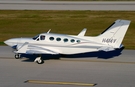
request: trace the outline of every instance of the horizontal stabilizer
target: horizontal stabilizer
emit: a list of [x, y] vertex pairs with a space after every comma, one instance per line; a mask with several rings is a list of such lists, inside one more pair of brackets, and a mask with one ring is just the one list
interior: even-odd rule
[[102, 51], [107, 51], [105, 52], [110, 51], [116, 50], [112, 47], [106, 46], [105, 46], [100, 48], [97, 50]]

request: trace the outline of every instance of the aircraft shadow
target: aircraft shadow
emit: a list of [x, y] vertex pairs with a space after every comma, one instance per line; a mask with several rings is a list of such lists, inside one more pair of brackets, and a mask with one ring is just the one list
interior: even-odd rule
[[[26, 54], [21, 54], [21, 58], [25, 58], [27, 59], [21, 61], [25, 62], [32, 62], [38, 57], [40, 56], [38, 55]], [[42, 55], [42, 57], [43, 60], [56, 59], [60, 59], [60, 55], [55, 55], [46, 54]]]
[[108, 59], [113, 58], [122, 54], [123, 53], [121, 53], [124, 48], [123, 46], [123, 48], [114, 50], [115, 51], [104, 52], [106, 51], [92, 52], [82, 53], [78, 54], [68, 55], [62, 55], [62, 57], [69, 58], [82, 58], [87, 57], [85, 58], [90, 57], [88, 58], [92, 57], [96, 57], [102, 59]]
[[[106, 51], [92, 52], [82, 53], [78, 54], [68, 55], [62, 55], [64, 54], [58, 55], [52, 55], [48, 54], [42, 55], [42, 59], [44, 60], [55, 59], [60, 59], [61, 57], [64, 58], [85, 58], [83, 57], [87, 58], [96, 57], [102, 59], [108, 59], [113, 58], [117, 56], [121, 55], [121, 53], [124, 48], [123, 46], [123, 48], [114, 50], [115, 51], [104, 52]], [[24, 60], [22, 61], [24, 62], [32, 62], [40, 55], [35, 55], [21, 54], [21, 58], [23, 58], [23, 57], [28, 59]]]

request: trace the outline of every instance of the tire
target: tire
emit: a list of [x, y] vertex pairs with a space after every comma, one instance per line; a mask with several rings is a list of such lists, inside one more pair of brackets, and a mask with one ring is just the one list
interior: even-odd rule
[[19, 54], [15, 54], [15, 59], [19, 59], [20, 57], [20, 55]]
[[43, 64], [44, 62], [42, 59], [41, 60], [37, 60], [36, 63], [39, 64]]

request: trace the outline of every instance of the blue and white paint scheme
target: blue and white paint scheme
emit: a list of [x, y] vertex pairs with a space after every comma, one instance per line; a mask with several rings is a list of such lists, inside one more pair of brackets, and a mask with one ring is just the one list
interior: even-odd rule
[[[42, 33], [32, 38], [14, 38], [4, 41], [4, 43], [13, 48], [17, 50], [14, 51], [16, 59], [17, 58], [19, 58], [19, 54], [36, 54], [40, 55], [45, 54], [76, 54], [88, 52], [105, 51], [111, 51], [116, 49], [120, 49], [122, 46], [122, 42], [126, 32], [129, 26], [130, 22], [129, 20], [116, 20], [115, 22], [99, 35], [94, 37], [86, 36], [85, 35], [87, 29], [86, 28], [81, 31], [78, 35], [72, 35], [58, 34], [50, 33], [50, 29], [47, 33]], [[43, 63], [43, 61], [40, 56], [34, 60], [39, 64]]]

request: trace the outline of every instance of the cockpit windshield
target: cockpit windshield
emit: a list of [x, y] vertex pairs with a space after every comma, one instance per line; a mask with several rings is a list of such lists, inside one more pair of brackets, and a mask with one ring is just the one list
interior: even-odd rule
[[37, 35], [33, 37], [33, 40], [35, 40], [40, 36], [38, 35]]

